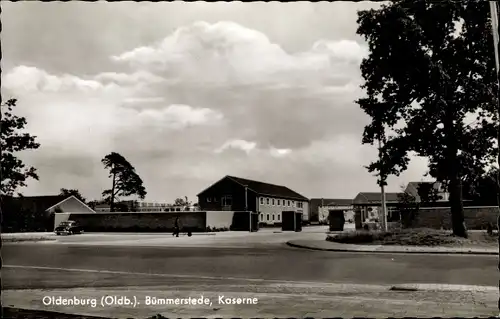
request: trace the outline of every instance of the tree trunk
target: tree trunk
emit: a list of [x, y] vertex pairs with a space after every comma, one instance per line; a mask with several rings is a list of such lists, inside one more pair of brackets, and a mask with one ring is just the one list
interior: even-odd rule
[[[462, 193], [462, 180], [461, 180], [458, 156], [458, 150], [457, 143], [453, 134], [449, 134], [453, 131], [449, 131], [448, 135], [447, 156], [447, 160], [449, 167], [448, 175], [449, 179], [448, 192], [449, 190], [449, 201], [451, 213], [451, 219], [453, 234], [460, 237], [467, 238], [467, 232], [464, 221], [464, 213]], [[452, 121], [448, 124], [452, 127]]]
[[464, 221], [464, 213], [462, 193], [462, 183], [460, 171], [460, 165], [458, 155], [459, 145], [456, 134], [455, 125], [453, 121], [455, 115], [450, 105], [445, 104], [445, 118], [443, 122], [445, 131], [447, 144], [446, 151], [446, 162], [448, 165], [448, 177], [449, 183], [448, 187], [449, 195], [449, 201], [451, 213], [451, 219], [453, 234], [460, 237], [467, 238], [467, 232]]
[[116, 174], [116, 173], [113, 174], [112, 187], [110, 201], [110, 212], [114, 212], [114, 208], [115, 192]]
[[[450, 176], [449, 193], [449, 200], [451, 211], [451, 218], [453, 233], [454, 235], [462, 237], [467, 238], [467, 232], [464, 221], [464, 212], [462, 194], [462, 183], [455, 169], [454, 176]], [[456, 161], [455, 164], [450, 165], [452, 166], [456, 166]]]

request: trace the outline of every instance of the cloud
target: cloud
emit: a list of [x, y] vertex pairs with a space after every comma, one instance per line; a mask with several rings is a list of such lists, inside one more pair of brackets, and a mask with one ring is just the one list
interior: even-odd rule
[[99, 74], [94, 77], [95, 80], [104, 83], [114, 83], [124, 85], [136, 85], [140, 83], [161, 83], [164, 79], [148, 72], [142, 71], [138, 71], [130, 74], [125, 73], [109, 72], [104, 72]]
[[[54, 75], [34, 67], [19, 66], [6, 73], [3, 83], [6, 89], [20, 96], [18, 110], [21, 115], [28, 117], [28, 128], [38, 139], [44, 148], [63, 153], [82, 154], [104, 154], [117, 147], [127, 148], [126, 141], [122, 141], [126, 145], [116, 145], [121, 136], [134, 136], [127, 141], [144, 139], [144, 134], [167, 135], [170, 130], [181, 130], [192, 126], [218, 124], [223, 118], [222, 113], [207, 108], [185, 105], [161, 103], [158, 107], [150, 109], [146, 107], [136, 108], [126, 107], [126, 102], [138, 102], [146, 98], [133, 98], [140, 92], [136, 87], [120, 86], [116, 84], [104, 84], [95, 80], [87, 80], [71, 75]], [[114, 74], [110, 77], [123, 80], [124, 76]], [[95, 79], [111, 78], [102, 74]]]
[[213, 124], [223, 119], [223, 114], [206, 108], [196, 108], [186, 105], [170, 105], [164, 109], [158, 110], [152, 109], [141, 111], [137, 114], [138, 120], [146, 126], [158, 126], [163, 127], [165, 126], [177, 129], [185, 128], [189, 126], [207, 124]]
[[357, 65], [366, 54], [366, 50], [356, 42], [351, 40], [332, 41], [322, 40], [318, 41], [307, 51], [292, 54], [287, 52], [277, 44], [272, 42], [266, 35], [233, 22], [223, 21], [211, 24], [201, 21], [179, 28], [161, 41], [150, 45], [137, 48], [112, 57], [114, 61], [128, 64], [137, 69], [144, 69], [167, 78], [177, 78], [211, 85], [223, 83], [240, 84], [273, 82], [271, 83], [293, 83], [297, 85], [310, 85], [311, 80], [316, 86], [319, 80], [329, 80], [353, 65]]
[[238, 139], [234, 139], [226, 142], [220, 147], [213, 152], [217, 153], [221, 153], [229, 149], [235, 149], [240, 150], [248, 154], [253, 150], [254, 150], [257, 144], [257, 143]]
[[[148, 32], [137, 26], [133, 34], [117, 35], [124, 29], [102, 26], [93, 38], [85, 38], [87, 53], [77, 52], [67, 46], [55, 60], [50, 53], [19, 59], [13, 53], [3, 78], [3, 90], [19, 98], [18, 112], [27, 118], [29, 132], [38, 136], [41, 148], [24, 156], [25, 160], [39, 168], [40, 182], [31, 181], [27, 193], [49, 194], [63, 187], [80, 188], [87, 197], [98, 197], [102, 190], [110, 186], [99, 160], [111, 151], [120, 152], [135, 166], [145, 183], [149, 199], [167, 200], [186, 195], [190, 197], [225, 175], [229, 174], [286, 185], [309, 196], [353, 197], [359, 191], [378, 190], [374, 179], [364, 168], [376, 154], [376, 150], [360, 144], [362, 129], [370, 120], [353, 101], [362, 95], [359, 63], [366, 54], [366, 47], [354, 34], [344, 35], [325, 21], [335, 20], [330, 17], [319, 22], [311, 12], [334, 10], [326, 3], [317, 7], [307, 4], [295, 6], [293, 25], [270, 23], [262, 27], [260, 17], [252, 22], [242, 19], [245, 5], [239, 4], [240, 17], [231, 22], [216, 18], [199, 21], [206, 11], [226, 12], [225, 19], [233, 19], [231, 5], [190, 6], [199, 13], [167, 26], [157, 21], [171, 22], [146, 5], [141, 9], [149, 18], [133, 18], [148, 22]], [[335, 18], [344, 21], [355, 19], [355, 10], [335, 4], [350, 14], [348, 18], [335, 13]], [[412, 177], [420, 175], [425, 164], [411, 169]], [[287, 9], [279, 3], [271, 6], [275, 12]], [[96, 30], [88, 22], [83, 20], [84, 30]], [[355, 27], [354, 20], [349, 23], [349, 31]], [[155, 23], [149, 24], [151, 15], [156, 17]], [[23, 39], [21, 35], [9, 39]]]
[[17, 66], [5, 75], [3, 81], [4, 87], [7, 89], [18, 92], [65, 92], [75, 90], [87, 92], [105, 89], [105, 86], [99, 82], [91, 80], [86, 80], [75, 76], [64, 74], [66, 75], [58, 76], [49, 74], [43, 70], [34, 67], [24, 66]]
[[291, 153], [291, 149], [283, 149], [271, 148], [270, 151], [271, 156], [276, 157], [282, 157], [287, 155]]
[[[167, 102], [200, 105], [224, 112], [230, 131], [239, 130], [243, 139], [290, 148], [302, 147], [312, 140], [325, 138], [329, 135], [338, 133], [359, 134], [367, 119], [361, 110], [352, 103], [360, 94], [359, 62], [367, 53], [366, 48], [354, 40], [342, 39], [337, 41], [324, 39], [315, 41], [309, 49], [293, 53], [288, 52], [261, 32], [254, 30], [233, 22], [224, 21], [213, 23], [200, 21], [177, 29], [158, 42], [136, 48], [112, 57], [113, 61], [127, 65], [137, 71], [144, 71], [164, 79], [162, 83], [153, 84], [150, 88], [154, 92], [163, 92]], [[308, 129], [304, 135], [302, 129]], [[302, 128], [296, 130], [291, 127]]]

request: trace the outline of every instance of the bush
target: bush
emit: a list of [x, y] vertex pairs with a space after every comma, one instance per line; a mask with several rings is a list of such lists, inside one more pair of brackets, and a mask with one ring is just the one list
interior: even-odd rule
[[391, 236], [392, 234], [390, 232], [386, 233], [382, 231], [369, 230], [367, 231], [359, 231], [343, 233], [334, 235], [329, 235], [326, 240], [329, 241], [347, 244], [362, 244], [373, 243], [382, 239], [386, 236]]
[[329, 235], [326, 240], [339, 243], [350, 244], [368, 244], [391, 245], [427, 246], [456, 245], [468, 245], [474, 243], [488, 243], [487, 239], [479, 238], [473, 240], [457, 237], [450, 232], [431, 229], [422, 228], [418, 229], [407, 229], [384, 231], [368, 230], [370, 231], [358, 231], [333, 235]]

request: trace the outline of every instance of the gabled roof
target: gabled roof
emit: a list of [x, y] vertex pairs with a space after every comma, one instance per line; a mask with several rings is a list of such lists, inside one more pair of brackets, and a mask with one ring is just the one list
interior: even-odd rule
[[260, 195], [264, 195], [280, 197], [285, 198], [304, 200], [308, 201], [308, 198], [284, 186], [278, 185], [257, 181], [242, 178], [231, 176], [226, 176], [229, 178], [244, 186], [245, 186], [252, 190], [256, 193]]
[[291, 199], [308, 201], [308, 198], [284, 186], [246, 179], [238, 177], [228, 175], [223, 178], [197, 195], [199, 196], [214, 185], [225, 179], [229, 179], [247, 188], [255, 193], [259, 195], [275, 197], [279, 197], [287, 199]]
[[[430, 186], [439, 193], [443, 193], [444, 191], [442, 188], [442, 184], [439, 182], [409, 182], [405, 190], [406, 193], [414, 197], [417, 202], [421, 202], [421, 197], [419, 193], [419, 189], [421, 185], [428, 185]], [[440, 202], [445, 200], [442, 198], [436, 201]]]
[[432, 185], [432, 188], [436, 189], [437, 191], [441, 191], [441, 184], [437, 182], [409, 182], [406, 188], [406, 190], [404, 191], [413, 196], [418, 196], [418, 191], [420, 186], [423, 185]]
[[[354, 204], [380, 204], [382, 200], [382, 196], [381, 193], [377, 192], [361, 192], [354, 198], [353, 203]], [[386, 203], [394, 203], [398, 202], [400, 197], [403, 193], [385, 193], [386, 201]]]

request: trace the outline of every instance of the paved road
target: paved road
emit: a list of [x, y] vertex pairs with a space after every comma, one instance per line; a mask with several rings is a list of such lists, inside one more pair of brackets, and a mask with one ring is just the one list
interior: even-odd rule
[[[61, 242], [46, 244], [5, 244], [2, 249], [3, 268], [2, 279], [6, 305], [24, 300], [25, 304], [33, 306], [48, 291], [60, 295], [68, 294], [85, 295], [112, 293], [122, 290], [142, 296], [152, 291], [163, 294], [173, 295], [181, 293], [226, 293], [251, 294], [267, 300], [268, 308], [246, 308], [246, 316], [375, 316], [436, 315], [432, 311], [442, 311], [437, 315], [468, 316], [476, 314], [490, 315], [496, 312], [496, 294], [474, 295], [423, 295], [404, 293], [387, 295], [376, 285], [387, 285], [407, 283], [431, 283], [494, 286], [498, 283], [497, 258], [493, 256], [443, 255], [404, 255], [341, 253], [303, 250], [289, 247], [275, 238], [263, 241], [263, 237], [254, 236], [246, 246], [244, 239], [212, 239], [211, 244], [203, 247], [166, 247], [122, 246], [110, 237], [106, 241], [101, 234], [99, 240], [93, 242], [86, 237], [66, 237]], [[130, 310], [122, 307], [111, 312], [123, 311], [123, 316], [131, 315], [136, 316], [162, 311], [171, 316], [208, 316], [203, 311], [162, 309]], [[312, 305], [300, 303], [302, 308], [290, 307], [304, 294], [316, 301], [316, 308], [331, 309], [329, 313], [313, 311]], [[213, 314], [217, 316], [245, 316], [233, 305]], [[64, 308], [71, 312], [95, 314], [97, 310], [78, 308]], [[230, 242], [226, 248], [213, 247], [224, 242]], [[376, 291], [370, 292], [366, 285], [374, 285]], [[343, 282], [350, 289], [339, 288]], [[289, 312], [276, 310], [277, 305]], [[141, 240], [151, 242], [155, 238], [146, 238]], [[196, 242], [210, 241], [201, 237]], [[353, 284], [360, 284], [362, 288], [354, 288]], [[359, 303], [358, 299], [364, 299], [364, 306]]]
[[[305, 281], [330, 282], [343, 282], [369, 284], [417, 283], [440, 283], [494, 286], [498, 276], [496, 256], [465, 256], [365, 254], [312, 251], [291, 248], [283, 244], [271, 244], [247, 248], [183, 247], [136, 247], [102, 246], [97, 247], [80, 245], [75, 246], [57, 245], [23, 244], [6, 245], [2, 249], [2, 257], [4, 265], [38, 266], [60, 268], [107, 270], [147, 273], [176, 274], [199, 276], [254, 278]], [[7, 270], [3, 282], [4, 287], [21, 287], [28, 284], [19, 281]], [[53, 285], [42, 280], [29, 285]], [[65, 285], [73, 285], [70, 281]]]

